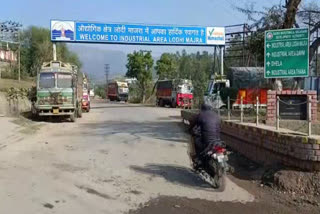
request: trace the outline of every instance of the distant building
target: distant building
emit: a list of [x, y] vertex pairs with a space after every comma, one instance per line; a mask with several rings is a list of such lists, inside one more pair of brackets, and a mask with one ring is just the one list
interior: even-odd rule
[[11, 65], [18, 63], [17, 62], [18, 56], [16, 51], [8, 50], [8, 48], [0, 46], [0, 79], [2, 75]]
[[17, 57], [18, 59], [17, 52], [10, 50], [8, 50], [4, 48], [0, 48], [0, 61], [5, 62], [17, 62]]

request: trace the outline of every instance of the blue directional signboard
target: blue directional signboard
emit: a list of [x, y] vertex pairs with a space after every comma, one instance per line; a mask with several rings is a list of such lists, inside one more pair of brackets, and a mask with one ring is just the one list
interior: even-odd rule
[[69, 21], [51, 20], [51, 41], [56, 42], [72, 42], [95, 43], [105, 43], [128, 44], [138, 44], [161, 45], [195, 45], [202, 46], [225, 45], [225, 31], [224, 27], [208, 27], [176, 26], [151, 25], [137, 24], [113, 24], [73, 21]]

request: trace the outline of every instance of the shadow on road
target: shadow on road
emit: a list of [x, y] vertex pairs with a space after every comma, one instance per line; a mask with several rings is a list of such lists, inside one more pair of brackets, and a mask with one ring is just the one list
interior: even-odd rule
[[68, 117], [64, 116], [53, 116], [35, 117], [33, 116], [31, 111], [27, 111], [29, 112], [22, 112], [20, 115], [24, 118], [31, 121], [38, 122], [58, 123], [62, 123], [66, 122], [70, 123], [71, 122]]
[[80, 133], [83, 135], [94, 136], [104, 136], [118, 134], [122, 134], [126, 133], [138, 137], [144, 136], [161, 140], [169, 141], [177, 143], [188, 143], [188, 138], [183, 129], [183, 124], [178, 121], [162, 121], [152, 122], [154, 121], [148, 122], [136, 122], [132, 121], [132, 122], [111, 121], [107, 121], [102, 123], [92, 123], [78, 124], [83, 128], [80, 130], [86, 130]]
[[130, 168], [140, 173], [148, 174], [152, 176], [156, 176], [161, 177], [168, 181], [169, 182], [180, 185], [187, 186], [194, 188], [207, 188], [211, 190], [212, 190], [212, 187], [201, 179], [198, 175], [194, 173], [188, 168], [180, 166], [174, 165], [153, 164], [149, 164], [144, 167], [136, 166], [131, 166]]
[[92, 106], [91, 109], [108, 109], [125, 108], [139, 108], [152, 107], [156, 107], [153, 105], [149, 105], [135, 104], [137, 105], [131, 104], [132, 105], [125, 103], [109, 103], [109, 105], [97, 106]]

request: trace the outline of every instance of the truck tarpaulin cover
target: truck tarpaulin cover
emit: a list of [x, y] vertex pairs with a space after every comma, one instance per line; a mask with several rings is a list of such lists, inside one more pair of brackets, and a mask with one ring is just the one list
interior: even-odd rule
[[264, 78], [264, 68], [262, 67], [231, 67], [228, 75], [230, 80], [231, 80], [231, 86], [234, 88], [262, 88], [267, 88], [268, 84], [267, 83], [267, 79]]

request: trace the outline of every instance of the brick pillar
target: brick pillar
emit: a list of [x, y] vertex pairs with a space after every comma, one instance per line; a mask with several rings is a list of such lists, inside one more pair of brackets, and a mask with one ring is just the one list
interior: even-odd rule
[[288, 95], [311, 96], [311, 112], [312, 120], [314, 123], [317, 119], [317, 95], [316, 91], [290, 90], [285, 90], [281, 91], [269, 90], [267, 93], [267, 121], [266, 121], [268, 125], [273, 125], [276, 121], [276, 102], [277, 96], [282, 95]]

